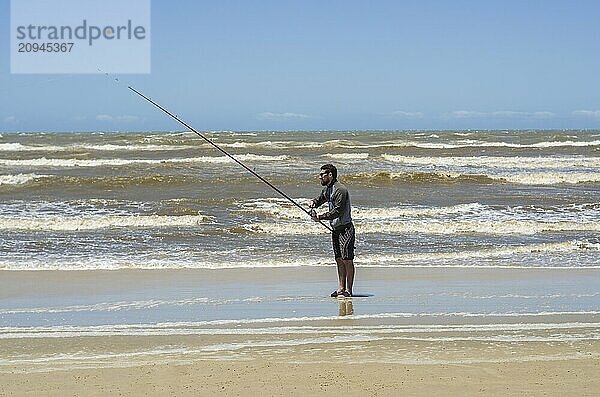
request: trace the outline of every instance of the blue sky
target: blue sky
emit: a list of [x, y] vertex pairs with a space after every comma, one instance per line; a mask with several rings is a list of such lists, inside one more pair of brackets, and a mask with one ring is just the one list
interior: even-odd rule
[[[121, 81], [128, 81], [200, 130], [442, 129], [600, 128], [600, 1], [311, 1], [177, 1], [153, 0], [152, 5], [152, 73], [145, 75], [121, 75]], [[9, 43], [10, 25], [9, 0], [0, 0], [0, 33], [0, 131], [182, 130], [174, 121], [101, 75], [10, 75]]]

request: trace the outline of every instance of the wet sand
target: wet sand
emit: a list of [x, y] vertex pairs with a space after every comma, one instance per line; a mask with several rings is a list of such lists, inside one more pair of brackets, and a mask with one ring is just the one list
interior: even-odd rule
[[356, 291], [374, 295], [350, 300], [337, 300], [326, 297], [335, 272], [334, 268], [272, 269], [187, 270], [71, 271], [0, 272], [0, 396], [129, 395], [271, 395], [382, 396], [403, 394], [414, 395], [597, 395], [600, 388], [600, 315], [597, 304], [598, 269], [358, 268], [360, 279]]
[[[107, 361], [97, 369], [92, 362], [89, 368], [43, 369], [33, 372], [25, 365], [4, 368], [0, 376], [0, 396], [44, 395], [53, 396], [76, 395], [82, 396], [125, 395], [141, 396], [224, 395], [257, 395], [392, 396], [401, 394], [416, 395], [565, 395], [591, 396], [597, 395], [600, 385], [598, 374], [600, 370], [600, 342], [576, 344], [569, 347], [550, 344], [537, 346], [533, 355], [531, 350], [518, 344], [512, 346], [512, 359], [493, 360], [494, 353], [484, 353], [491, 361], [470, 361], [474, 352], [484, 347], [475, 342], [461, 344], [465, 353], [456, 353], [445, 363], [412, 363], [374, 362], [350, 363], [345, 360], [331, 362], [331, 357], [326, 350], [312, 357], [312, 362], [290, 362], [287, 353], [267, 358], [256, 357], [242, 360], [205, 360], [185, 362], [190, 359], [178, 354], [154, 363]], [[109, 340], [97, 339], [88, 343], [107, 344], [105, 348], [110, 348]], [[410, 343], [405, 348], [418, 353]], [[444, 349], [444, 343], [437, 343], [437, 348]], [[0, 343], [0, 350], [6, 347]]]

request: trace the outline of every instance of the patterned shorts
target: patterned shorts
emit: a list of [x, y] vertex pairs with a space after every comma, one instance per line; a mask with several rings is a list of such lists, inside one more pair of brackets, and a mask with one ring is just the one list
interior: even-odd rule
[[347, 260], [351, 260], [354, 259], [355, 240], [355, 231], [353, 223], [343, 226], [334, 230], [332, 233], [332, 238], [334, 254], [336, 259], [339, 258]]

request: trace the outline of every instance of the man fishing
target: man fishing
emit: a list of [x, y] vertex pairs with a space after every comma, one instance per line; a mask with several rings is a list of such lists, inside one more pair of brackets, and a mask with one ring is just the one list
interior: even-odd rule
[[[335, 297], [351, 297], [354, 277], [354, 266], [353, 262], [354, 254], [355, 230], [352, 222], [350, 198], [346, 187], [337, 181], [337, 168], [331, 164], [322, 165], [319, 177], [324, 188], [319, 197], [312, 200], [309, 205], [312, 210], [308, 211], [284, 192], [272, 184], [249, 167], [171, 112], [131, 86], [127, 88], [153, 105], [204, 140], [212, 146], [277, 192], [303, 211], [311, 215], [312, 219], [332, 231], [333, 248], [337, 265], [339, 280], [339, 287], [330, 296]], [[326, 202], [329, 202], [329, 211], [318, 216], [315, 209]], [[331, 227], [320, 221], [329, 219]]]
[[[337, 180], [337, 170], [335, 166], [331, 164], [326, 164], [321, 167], [319, 175], [320, 183], [324, 187], [320, 195], [316, 198], [312, 199], [308, 206], [313, 209], [311, 212], [312, 220], [316, 222], [323, 220], [329, 220], [333, 230], [332, 235], [333, 249], [338, 271], [339, 285], [338, 289], [332, 292], [330, 297], [351, 297], [355, 271], [353, 261], [354, 257], [355, 231], [351, 216], [351, 206], [350, 197], [347, 188]], [[328, 211], [322, 214], [318, 215], [314, 209], [325, 203], [328, 202]]]

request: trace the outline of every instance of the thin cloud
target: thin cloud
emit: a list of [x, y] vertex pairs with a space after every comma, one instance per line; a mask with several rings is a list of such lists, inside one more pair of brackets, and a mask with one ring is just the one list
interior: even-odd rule
[[4, 118], [3, 122], [6, 124], [16, 124], [18, 121], [16, 117], [16, 116], [11, 115]]
[[529, 114], [525, 112], [509, 111], [496, 111], [491, 113], [491, 116], [497, 118], [518, 118], [527, 117]]
[[474, 118], [485, 117], [486, 113], [474, 111], [469, 111], [461, 110], [459, 111], [454, 111], [450, 113], [445, 114], [445, 117], [450, 118], [464, 119], [469, 118]]
[[136, 116], [128, 115], [124, 115], [122, 116], [118, 116], [114, 119], [117, 121], [122, 122], [133, 122], [138, 120], [138, 117]]
[[313, 117], [305, 114], [288, 112], [281, 113], [265, 112], [255, 114], [255, 118], [259, 120], [289, 120], [308, 119]]
[[501, 110], [503, 111], [484, 112], [460, 110], [444, 114], [444, 118], [464, 119], [479, 118], [513, 119], [548, 119], [556, 117], [556, 113], [545, 111], [532, 112], [510, 111]]
[[600, 110], [590, 111], [592, 110], [578, 110], [572, 112], [572, 115], [576, 117], [583, 117], [596, 118], [600, 118]]
[[130, 122], [137, 121], [139, 117], [129, 115], [113, 116], [105, 114], [100, 114], [96, 116], [96, 120], [98, 121], [111, 122]]
[[548, 119], [553, 118], [557, 116], [555, 113], [551, 112], [544, 111], [540, 111], [538, 112], [533, 112], [532, 115], [533, 118], [542, 119]]
[[423, 118], [423, 115], [424, 116], [422, 112], [411, 112], [400, 110], [399, 110], [392, 112], [384, 115], [400, 118], [415, 119], [419, 118], [417, 119]]
[[100, 114], [96, 116], [96, 120], [99, 121], [112, 121], [113, 119], [113, 117], [109, 115], [104, 114]]

